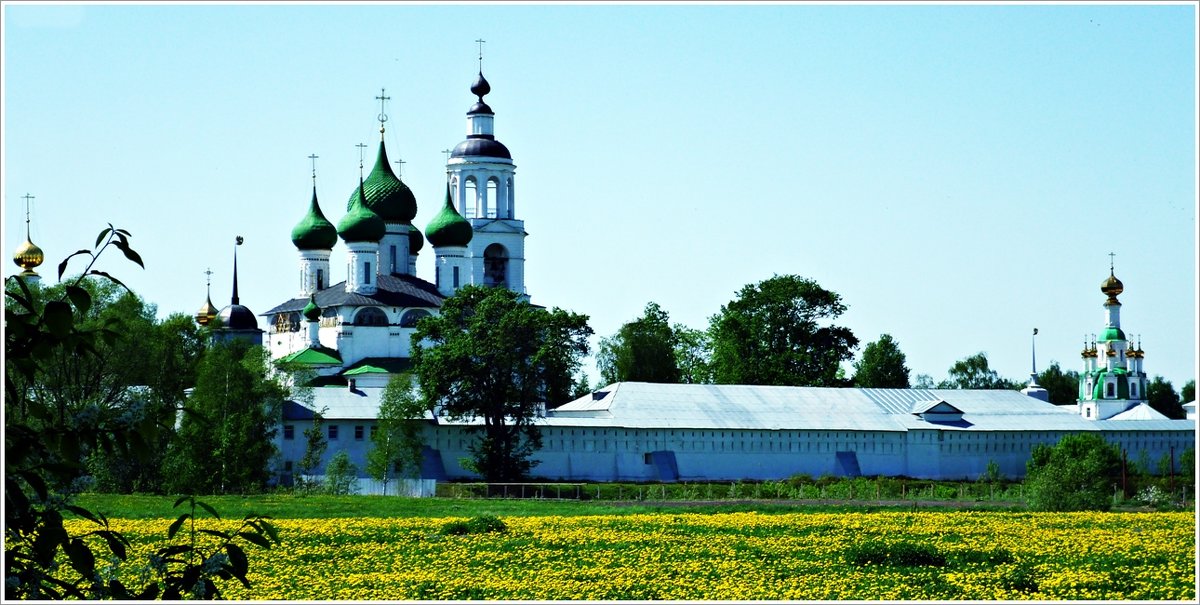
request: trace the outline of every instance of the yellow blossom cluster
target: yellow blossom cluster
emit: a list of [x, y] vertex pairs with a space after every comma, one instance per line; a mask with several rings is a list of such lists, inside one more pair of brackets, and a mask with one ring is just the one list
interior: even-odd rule
[[[441, 527], [456, 518], [352, 518], [276, 520], [282, 544], [267, 551], [249, 545], [251, 589], [230, 581], [221, 586], [227, 599], [351, 600], [438, 599], [741, 600], [778, 599], [817, 600], [997, 600], [1004, 599], [1195, 600], [1196, 577], [1194, 519], [1190, 513], [888, 512], [761, 514], [657, 514], [562, 517], [507, 517], [508, 532], [442, 536]], [[908, 566], [858, 563], [847, 553], [867, 541], [898, 549], [909, 543], [931, 546], [945, 559], [944, 564]], [[112, 521], [136, 546], [119, 573], [135, 578], [151, 550], [164, 540], [170, 520]], [[202, 527], [234, 529], [235, 523], [201, 520]], [[87, 521], [71, 521], [72, 531], [87, 531]]]

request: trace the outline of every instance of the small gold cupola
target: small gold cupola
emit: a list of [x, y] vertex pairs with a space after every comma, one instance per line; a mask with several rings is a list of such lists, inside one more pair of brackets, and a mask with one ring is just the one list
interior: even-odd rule
[[41, 248], [32, 242], [30, 236], [30, 201], [35, 197], [27, 193], [23, 198], [26, 202], [26, 241], [19, 246], [13, 256], [14, 263], [23, 269], [21, 276], [28, 278], [41, 279], [34, 269], [44, 263], [45, 255]]
[[195, 316], [196, 322], [201, 326], [206, 326], [218, 315], [218, 310], [213, 304], [211, 300], [211, 269], [207, 269], [205, 273], [208, 278], [206, 286], [207, 290], [207, 295], [205, 304], [198, 310]]

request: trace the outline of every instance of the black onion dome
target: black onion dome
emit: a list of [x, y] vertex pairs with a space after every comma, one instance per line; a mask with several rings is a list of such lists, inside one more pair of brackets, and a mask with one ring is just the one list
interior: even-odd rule
[[252, 330], [258, 328], [256, 319], [254, 313], [244, 306], [240, 304], [231, 304], [220, 311], [218, 316], [224, 328], [235, 330]]
[[476, 80], [471, 87], [470, 91], [482, 100], [482, 97], [490, 93], [491, 87], [480, 71]]
[[451, 153], [451, 157], [478, 156], [512, 159], [511, 153], [506, 146], [492, 138], [481, 138], [488, 135], [473, 135], [466, 140], [458, 144]]

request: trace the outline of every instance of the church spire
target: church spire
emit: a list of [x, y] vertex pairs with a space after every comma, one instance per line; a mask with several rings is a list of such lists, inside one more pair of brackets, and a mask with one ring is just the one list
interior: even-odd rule
[[238, 290], [237, 254], [237, 247], [241, 245], [244, 241], [244, 237], [240, 236], [236, 236], [235, 243], [233, 263], [233, 281], [232, 288], [231, 305], [240, 305]]
[[15, 264], [23, 269], [21, 276], [28, 282], [39, 282], [40, 276], [33, 270], [44, 262], [44, 253], [39, 247], [32, 243], [30, 236], [30, 201], [36, 197], [28, 194], [22, 196], [26, 203], [26, 241], [18, 247], [13, 258]]
[[195, 316], [195, 320], [201, 326], [207, 326], [217, 314], [218, 310], [213, 304], [211, 300], [211, 276], [213, 273], [209, 267], [204, 273], [206, 274], [206, 302], [198, 311]]

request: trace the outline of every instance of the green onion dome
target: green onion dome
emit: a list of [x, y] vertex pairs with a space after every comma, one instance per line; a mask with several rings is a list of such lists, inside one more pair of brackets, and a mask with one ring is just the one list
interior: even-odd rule
[[377, 242], [385, 235], [386, 227], [384, 221], [365, 205], [365, 197], [362, 179], [356, 198], [352, 198], [352, 202], [347, 213], [339, 222], [337, 232], [345, 242]]
[[331, 250], [336, 243], [338, 234], [336, 229], [332, 223], [326, 219], [319, 206], [316, 190], [314, 185], [312, 200], [309, 211], [305, 216], [293, 229], [291, 235], [293, 244], [300, 250]]
[[[413, 193], [391, 170], [384, 143], [381, 140], [375, 165], [362, 185], [367, 207], [374, 212], [387, 223], [397, 223], [410, 224], [417, 214], [417, 204]], [[354, 192], [347, 203], [347, 211], [352, 206], [359, 193]]]
[[409, 250], [411, 254], [417, 254], [423, 247], [425, 238], [419, 230], [414, 226], [410, 224], [410, 229], [408, 233], [409, 243]]
[[315, 300], [315, 293], [310, 295], [310, 299], [302, 311], [303, 316], [310, 321], [318, 321], [322, 312], [321, 308], [316, 305]]
[[426, 231], [426, 237], [435, 248], [450, 246], [465, 246], [472, 240], [473, 230], [469, 222], [456, 211], [453, 206], [449, 185], [447, 185], [445, 204], [441, 210], [428, 225]]

